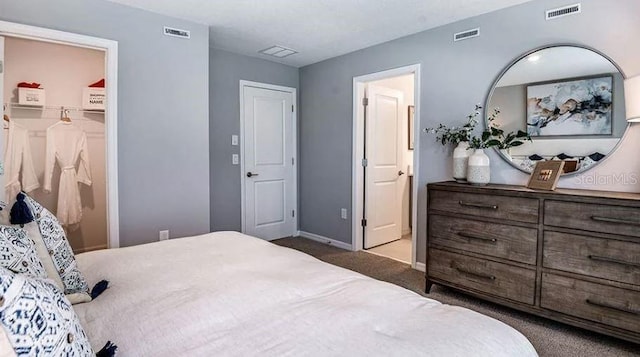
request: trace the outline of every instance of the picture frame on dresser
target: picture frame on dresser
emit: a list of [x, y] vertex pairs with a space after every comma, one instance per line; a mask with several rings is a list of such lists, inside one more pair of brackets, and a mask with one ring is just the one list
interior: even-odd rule
[[632, 193], [563, 189], [552, 191], [534, 191], [522, 186], [500, 185], [493, 184], [478, 187], [450, 182], [428, 183], [427, 232], [425, 290], [428, 294], [433, 284], [443, 285], [478, 298], [589, 330], [634, 342], [640, 344], [640, 218], [640, 194]]
[[555, 190], [560, 177], [564, 170], [565, 162], [560, 160], [551, 160], [549, 161], [541, 161], [537, 162], [533, 171], [530, 176], [527, 186], [528, 188], [536, 190], [546, 190], [551, 191]]

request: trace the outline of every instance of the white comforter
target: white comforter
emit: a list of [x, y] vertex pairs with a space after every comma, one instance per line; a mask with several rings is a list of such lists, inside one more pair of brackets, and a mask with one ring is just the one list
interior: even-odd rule
[[222, 232], [126, 248], [85, 253], [77, 256], [79, 266], [91, 285], [103, 278], [110, 281], [110, 288], [92, 302], [74, 306], [93, 345], [98, 349], [109, 339], [118, 345], [118, 356], [446, 356], [536, 356], [535, 350], [523, 335], [501, 322], [464, 308], [444, 305], [397, 286], [375, 280], [357, 273], [322, 262], [308, 255], [235, 232]]

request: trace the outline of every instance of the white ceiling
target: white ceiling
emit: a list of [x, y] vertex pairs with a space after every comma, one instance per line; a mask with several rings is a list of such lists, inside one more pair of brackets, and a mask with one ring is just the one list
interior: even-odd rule
[[[582, 77], [587, 76], [618, 72], [618, 70], [610, 61], [599, 54], [590, 50], [578, 47], [564, 46], [543, 49], [527, 57], [520, 60], [509, 69], [496, 85], [496, 87], [502, 87], [553, 80]], [[537, 60], [533, 61], [527, 60], [533, 56], [537, 56]]]
[[[452, 22], [526, 2], [532, 0], [179, 0], [108, 0], [118, 3], [210, 26], [210, 46], [237, 53], [263, 58], [293, 66], [300, 67]], [[273, 45], [279, 45], [297, 50], [298, 54], [282, 59], [256, 53]]]

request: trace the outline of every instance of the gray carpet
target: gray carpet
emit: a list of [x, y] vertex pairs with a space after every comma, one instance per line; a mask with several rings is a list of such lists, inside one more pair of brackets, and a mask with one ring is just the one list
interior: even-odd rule
[[554, 356], [607, 357], [640, 356], [640, 345], [634, 344], [524, 313], [465, 295], [435, 284], [430, 294], [424, 294], [424, 273], [409, 268], [410, 266], [396, 261], [364, 252], [351, 252], [303, 238], [284, 238], [272, 242], [280, 245], [302, 251], [326, 262], [358, 272], [376, 279], [385, 281], [395, 284], [446, 304], [462, 306], [499, 320], [515, 328], [528, 338], [541, 356]]

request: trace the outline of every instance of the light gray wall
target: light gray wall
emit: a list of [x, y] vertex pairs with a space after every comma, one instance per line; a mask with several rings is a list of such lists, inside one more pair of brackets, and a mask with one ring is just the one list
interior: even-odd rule
[[526, 120], [526, 112], [527, 108], [526, 103], [526, 85], [515, 85], [509, 86], [495, 88], [488, 107], [490, 111], [494, 108], [500, 108], [500, 114], [495, 122], [499, 123], [501, 128], [508, 132], [519, 130], [527, 131]]
[[210, 69], [209, 75], [210, 89], [210, 125], [209, 129], [210, 143], [210, 176], [211, 198], [210, 206], [211, 218], [211, 231], [230, 230], [240, 231], [241, 227], [241, 177], [240, 166], [232, 165], [232, 154], [240, 154], [240, 146], [231, 146], [231, 136], [240, 134], [240, 127], [239, 80], [246, 80], [295, 88], [299, 88], [299, 72], [296, 68], [256, 58], [236, 54], [212, 48], [209, 53]]
[[[100, 0], [0, 0], [0, 20], [20, 23], [115, 40], [119, 42], [118, 131], [120, 236], [122, 246], [127, 246], [158, 240], [158, 230], [170, 229], [172, 238], [209, 232], [209, 187], [208, 52], [208, 27], [143, 11]], [[162, 29], [166, 25], [191, 30], [191, 39], [187, 40], [163, 36]]]
[[[544, 20], [545, 9], [566, 5], [565, 0], [539, 0], [473, 18], [396, 40], [302, 68], [301, 72], [300, 177], [300, 222], [302, 230], [351, 243], [350, 221], [340, 219], [340, 207], [351, 207], [352, 79], [356, 76], [416, 63], [422, 64], [421, 128], [432, 127], [440, 123], [461, 123], [477, 103], [483, 103], [491, 85], [504, 66], [528, 50], [552, 43], [579, 43], [596, 48], [614, 59], [628, 75], [640, 74], [640, 46], [635, 45], [640, 34], [636, 16], [640, 11], [640, 2], [636, 0], [582, 0], [582, 14], [549, 21]], [[418, 205], [418, 259], [424, 263], [426, 235], [426, 183], [451, 179], [451, 148], [445, 149], [436, 143], [432, 135], [422, 132], [417, 147], [421, 158]], [[604, 173], [622, 169], [640, 171], [640, 163], [629, 166], [629, 160], [624, 156], [637, 154], [640, 131], [634, 126], [629, 132], [625, 141], [629, 147], [622, 147], [601, 166]], [[520, 184], [526, 183], [527, 176], [512, 168], [492, 152], [492, 181]], [[574, 177], [561, 180], [563, 186], [619, 190], [640, 190], [640, 181], [630, 184], [621, 182], [603, 186], [585, 184]], [[452, 33], [481, 26], [481, 37], [453, 43]]]

